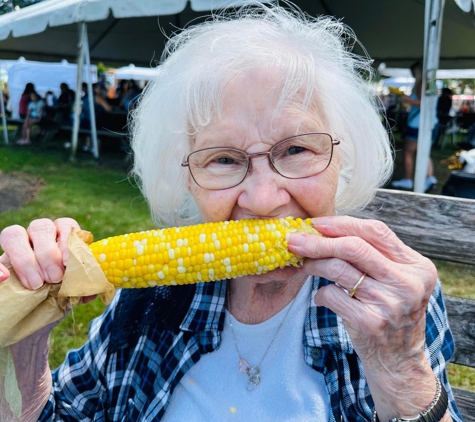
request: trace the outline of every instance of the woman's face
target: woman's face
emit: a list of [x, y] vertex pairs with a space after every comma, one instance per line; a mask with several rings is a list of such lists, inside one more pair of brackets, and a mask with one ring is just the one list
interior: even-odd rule
[[[267, 156], [260, 156], [252, 159], [252, 169], [241, 184], [232, 188], [220, 190], [206, 190], [197, 185], [190, 176], [188, 181], [189, 189], [200, 208], [204, 222], [251, 218], [276, 218], [289, 216], [305, 218], [334, 214], [340, 160], [337, 147], [335, 147], [332, 162], [326, 170], [318, 175], [303, 179], [285, 179], [270, 167]], [[192, 151], [205, 148], [223, 146], [236, 148], [252, 153], [267, 151], [280, 140], [299, 134], [314, 132], [325, 132], [334, 135], [316, 112], [316, 108], [305, 110], [297, 101], [289, 102], [275, 114], [281, 88], [270, 72], [254, 71], [236, 81], [226, 95], [220, 119], [212, 122], [197, 134], [191, 145]]]

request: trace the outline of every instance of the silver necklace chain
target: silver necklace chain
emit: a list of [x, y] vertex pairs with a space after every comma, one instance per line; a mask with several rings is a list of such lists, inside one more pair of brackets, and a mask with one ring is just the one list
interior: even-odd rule
[[230, 316], [229, 320], [229, 324], [232, 334], [234, 343], [239, 359], [239, 371], [248, 376], [248, 381], [246, 389], [251, 392], [260, 384], [261, 378], [261, 372], [260, 367], [278, 334], [293, 306], [300, 291], [305, 283], [305, 279], [292, 301], [287, 311], [276, 330], [272, 339], [259, 362], [257, 365], [250, 365], [242, 356], [237, 343], [236, 338], [231, 319], [230, 287], [227, 290], [227, 296]]

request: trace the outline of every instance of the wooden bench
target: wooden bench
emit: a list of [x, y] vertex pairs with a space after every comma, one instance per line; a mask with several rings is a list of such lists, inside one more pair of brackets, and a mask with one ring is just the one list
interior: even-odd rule
[[[105, 129], [97, 129], [96, 131], [98, 137], [102, 136], [104, 137], [108, 137], [122, 139], [126, 139], [128, 134], [124, 131], [116, 131]], [[73, 129], [72, 126], [66, 125], [61, 125], [56, 129], [65, 131], [72, 132]], [[79, 128], [79, 134], [81, 134], [91, 136], [91, 130], [89, 129]]]
[[[102, 138], [108, 137], [109, 138], [114, 138], [120, 140], [121, 144], [121, 147], [125, 148], [128, 147], [128, 133], [124, 131], [116, 131], [105, 129], [97, 129], [97, 133], [98, 141]], [[53, 135], [49, 134], [48, 140], [50, 139], [60, 131], [65, 131], [71, 133], [73, 129], [72, 126], [66, 125], [59, 125], [57, 128], [53, 129], [54, 133]], [[79, 128], [79, 134], [81, 135], [92, 136], [91, 129]]]
[[[448, 261], [474, 265], [474, 284], [475, 282], [475, 200], [454, 198], [442, 196], [409, 193], [400, 191], [380, 189], [372, 203], [364, 210], [353, 215], [362, 218], [378, 219], [386, 223], [399, 237], [406, 244], [427, 257]], [[455, 341], [455, 352], [452, 363], [475, 368], [475, 300], [455, 297], [445, 296], [447, 311], [450, 325]], [[475, 422], [475, 392], [457, 388], [453, 388], [456, 401], [465, 422]]]
[[22, 133], [23, 123], [24, 125], [24, 119], [20, 118], [8, 118], [6, 119], [7, 123], [7, 126], [16, 126], [15, 134], [13, 139], [16, 139], [20, 137]]

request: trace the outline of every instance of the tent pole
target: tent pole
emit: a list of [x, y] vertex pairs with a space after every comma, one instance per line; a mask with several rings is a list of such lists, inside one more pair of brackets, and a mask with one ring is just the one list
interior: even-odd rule
[[4, 141], [7, 146], [9, 143], [8, 134], [7, 123], [6, 119], [4, 102], [3, 89], [2, 83], [0, 80], [0, 111], [2, 115], [2, 121], [3, 131]]
[[78, 45], [77, 70], [76, 89], [75, 101], [74, 105], [73, 128], [71, 142], [71, 151], [70, 160], [75, 162], [75, 157], [78, 145], [78, 138], [80, 122], [80, 117], [82, 102], [82, 87], [84, 63], [84, 51], [83, 47], [84, 41], [84, 32], [83, 27], [85, 23], [81, 21], [78, 25], [79, 40]]
[[432, 131], [435, 123], [436, 109], [436, 104], [438, 96], [438, 92], [436, 84], [436, 72], [439, 66], [440, 47], [441, 39], [443, 14], [445, 4], [445, 0], [427, 0], [425, 4], [424, 45], [424, 50], [422, 88], [420, 119], [414, 186], [414, 192], [423, 193], [425, 190], [425, 184], [430, 157], [432, 142]]
[[88, 92], [90, 113], [90, 118], [91, 132], [93, 151], [93, 155], [95, 159], [99, 159], [99, 153], [97, 133], [96, 120], [95, 118], [94, 95], [92, 88], [91, 68], [90, 59], [88, 39], [87, 30], [87, 24], [84, 23], [84, 42], [83, 46], [87, 73], [86, 79]]

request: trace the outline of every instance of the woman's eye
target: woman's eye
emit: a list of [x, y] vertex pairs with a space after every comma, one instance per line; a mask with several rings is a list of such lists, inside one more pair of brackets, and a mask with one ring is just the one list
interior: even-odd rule
[[221, 157], [216, 160], [217, 163], [219, 164], [228, 165], [237, 163], [235, 161], [235, 160], [229, 157]]
[[305, 147], [299, 146], [292, 146], [288, 148], [286, 152], [286, 155], [295, 155], [305, 151], [306, 149]]

